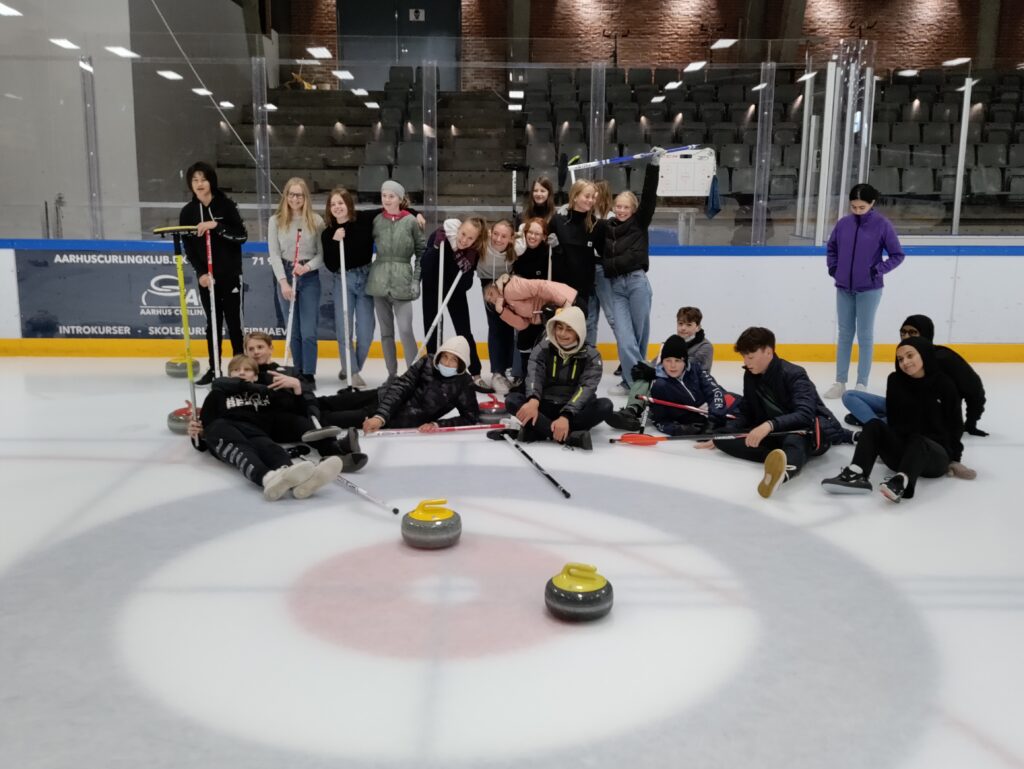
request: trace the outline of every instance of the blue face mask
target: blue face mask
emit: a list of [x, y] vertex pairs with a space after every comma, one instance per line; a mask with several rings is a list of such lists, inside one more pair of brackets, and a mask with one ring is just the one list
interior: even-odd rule
[[452, 367], [438, 363], [436, 367], [439, 373], [444, 377], [448, 378], [453, 376], [457, 374], [459, 370], [455, 367]]

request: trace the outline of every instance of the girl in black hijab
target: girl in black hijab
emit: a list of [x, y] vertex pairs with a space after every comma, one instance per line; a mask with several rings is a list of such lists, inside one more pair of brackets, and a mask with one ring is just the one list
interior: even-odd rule
[[936, 478], [945, 475], [951, 462], [959, 462], [961, 458], [963, 425], [959, 394], [954, 384], [939, 368], [932, 343], [922, 337], [909, 337], [901, 341], [896, 351], [896, 370], [888, 376], [886, 395], [887, 423], [875, 418], [866, 424], [858, 439], [852, 462], [838, 476], [821, 481], [826, 490], [833, 493], [858, 493], [871, 491], [869, 477], [874, 463], [879, 458], [897, 473], [880, 485], [881, 494], [893, 502], [913, 497], [918, 477]]

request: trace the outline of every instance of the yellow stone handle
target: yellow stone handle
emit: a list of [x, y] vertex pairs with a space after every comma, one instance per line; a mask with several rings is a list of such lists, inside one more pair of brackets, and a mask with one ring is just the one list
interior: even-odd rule
[[606, 578], [599, 574], [596, 566], [588, 564], [572, 562], [565, 565], [560, 574], [553, 578], [555, 585], [561, 589], [579, 592], [589, 592], [601, 589], [607, 584]]
[[449, 501], [445, 498], [422, 500], [409, 515], [417, 520], [430, 521], [442, 520], [450, 518], [454, 515], [454, 512], [444, 507]]

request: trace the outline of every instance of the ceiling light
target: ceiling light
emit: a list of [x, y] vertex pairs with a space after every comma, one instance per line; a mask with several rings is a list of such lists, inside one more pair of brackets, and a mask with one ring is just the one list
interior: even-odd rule
[[0, 16], [22, 16], [23, 14], [19, 11], [9, 6], [0, 3]]
[[160, 76], [168, 80], [175, 81], [183, 79], [181, 75], [174, 71], [170, 70], [160, 70], [156, 72]]
[[205, 88], [200, 87], [191, 89], [194, 94], [201, 96], [212, 96], [213, 92]]
[[664, 87], [665, 90], [673, 90], [677, 89], [682, 85], [682, 81], [671, 81], [666, 83]]
[[24, 98], [12, 93], [6, 92], [2, 95], [6, 98], [14, 100], [22, 100]]
[[55, 45], [62, 48], [69, 50], [78, 50], [80, 47], [73, 43], [69, 40], [65, 38], [58, 38], [56, 39], [52, 38], [48, 40]]
[[87, 72], [91, 73], [95, 72], [93, 67], [92, 64], [84, 60], [80, 60], [78, 64], [81, 69]]
[[508, 104], [507, 107], [508, 111], [518, 112], [522, 110], [522, 104]]
[[812, 79], [816, 76], [816, 72], [809, 72], [798, 78], [796, 82], [805, 82]]
[[317, 47], [307, 47], [307, 50], [311, 56], [317, 59], [328, 59], [332, 58], [332, 54], [328, 48], [321, 46]]
[[232, 102], [228, 101], [220, 101], [218, 105], [222, 108], [229, 109], [234, 107], [235, 106]]
[[340, 80], [352, 80], [355, 78], [350, 71], [346, 70], [333, 70], [332, 73], [334, 76]]
[[897, 72], [897, 76], [904, 77], [915, 77], [919, 74], [919, 70], [915, 69], [904, 69]]
[[363, 88], [356, 88], [350, 90], [354, 95], [363, 97], [368, 95], [368, 91]]
[[652, 97], [651, 102], [651, 103], [654, 104], [660, 103], [664, 101], [666, 97], [663, 95], [659, 95]]
[[316, 59], [296, 59], [295, 64], [302, 66], [320, 66], [320, 61]]
[[509, 98], [514, 99], [523, 99], [525, 94], [523, 90], [510, 90], [508, 93]]
[[1017, 65], [1016, 69], [1020, 70], [1024, 70], [1024, 63], [1021, 63]]
[[121, 46], [108, 46], [104, 49], [122, 58], [138, 58], [140, 55], [128, 49]]
[[942, 62], [942, 67], [954, 67], [962, 65], [967, 63], [971, 61], [971, 57], [960, 57]]
[[367, 101], [369, 102], [365, 102], [365, 106], [371, 109], [379, 109], [380, 107], [379, 103], [378, 103], [374, 101]]
[[267, 102], [262, 108], [266, 111], [272, 112], [278, 110], [277, 106], [272, 103]]
[[706, 61], [701, 60], [689, 63], [683, 70], [685, 72], [691, 72], [698, 71], [706, 66]]
[[751, 90], [753, 92], [762, 90], [767, 87], [767, 83], [766, 82], [762, 82], [752, 87]]
[[724, 38], [716, 41], [709, 47], [714, 50], [730, 48], [734, 44], [739, 41], [736, 39], [730, 39]]

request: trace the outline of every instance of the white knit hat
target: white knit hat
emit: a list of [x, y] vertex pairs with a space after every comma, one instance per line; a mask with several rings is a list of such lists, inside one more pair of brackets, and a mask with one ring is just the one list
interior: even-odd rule
[[461, 362], [460, 373], [462, 373], [468, 368], [470, 360], [470, 349], [469, 344], [465, 337], [461, 336], [454, 336], [445, 341], [440, 347], [435, 355], [434, 360], [436, 366], [442, 353], [448, 352], [456, 356]]
[[384, 181], [381, 187], [381, 192], [391, 192], [403, 200], [406, 196], [406, 192], [404, 187], [398, 182], [391, 179]]

